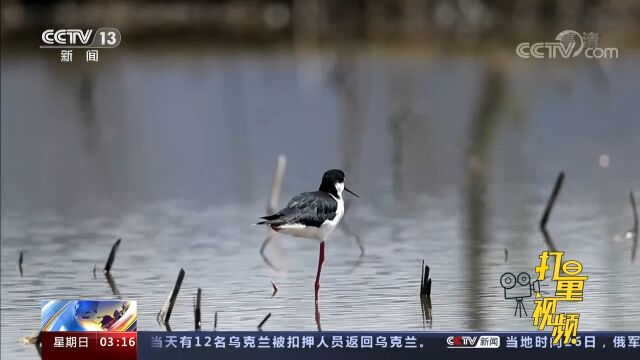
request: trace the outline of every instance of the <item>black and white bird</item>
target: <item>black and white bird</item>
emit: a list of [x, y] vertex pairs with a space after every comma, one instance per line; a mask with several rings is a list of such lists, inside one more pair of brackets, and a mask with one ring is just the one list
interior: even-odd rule
[[302, 193], [292, 198], [285, 208], [272, 215], [261, 217], [264, 221], [258, 222], [257, 225], [267, 225], [278, 232], [296, 237], [314, 239], [320, 241], [320, 248], [317, 275], [315, 285], [315, 301], [318, 301], [319, 282], [322, 265], [324, 261], [324, 248], [325, 242], [340, 222], [344, 214], [344, 201], [341, 194], [346, 191], [357, 197], [360, 197], [344, 186], [345, 176], [343, 171], [336, 169], [325, 171], [318, 191]]

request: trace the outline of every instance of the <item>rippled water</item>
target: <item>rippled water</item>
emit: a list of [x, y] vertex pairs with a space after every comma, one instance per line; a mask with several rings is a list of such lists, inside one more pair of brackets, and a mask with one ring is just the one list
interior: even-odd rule
[[[342, 167], [347, 173], [347, 184], [362, 197], [349, 200], [346, 217], [350, 229], [361, 237], [366, 249], [362, 258], [353, 237], [339, 229], [328, 242], [319, 306], [322, 330], [530, 330], [530, 318], [514, 318], [515, 303], [505, 300], [498, 280], [504, 271], [533, 273], [538, 255], [545, 247], [537, 224], [558, 171], [568, 174], [548, 226], [555, 242], [569, 257], [582, 261], [587, 280], [584, 302], [570, 306], [581, 313], [582, 330], [639, 330], [640, 265], [630, 263], [631, 242], [612, 240], [633, 225], [627, 191], [640, 188], [639, 146], [640, 124], [632, 94], [640, 90], [640, 59], [631, 57], [595, 70], [591, 64], [506, 64], [497, 74], [486, 70], [484, 60], [392, 56], [374, 52], [351, 55], [278, 53], [274, 55], [197, 53], [166, 56], [136, 52], [101, 59], [99, 68], [64, 67], [38, 54], [2, 57], [2, 147], [1, 300], [2, 358], [36, 358], [34, 347], [21, 344], [20, 339], [39, 330], [40, 300], [55, 298], [114, 298], [113, 289], [100, 272], [113, 241], [123, 238], [112, 272], [120, 296], [138, 301], [139, 329], [158, 330], [155, 317], [182, 267], [187, 273], [170, 322], [174, 330], [193, 329], [193, 301], [198, 287], [203, 288], [203, 329], [213, 329], [214, 312], [219, 312], [219, 330], [253, 330], [268, 312], [273, 313], [264, 330], [316, 330], [313, 293], [318, 243], [280, 236], [266, 253], [282, 270], [269, 269], [258, 252], [266, 229], [249, 225], [264, 214], [277, 154], [286, 153], [288, 160], [281, 204], [298, 192], [315, 189], [325, 168]], [[418, 296], [422, 259], [432, 268], [432, 320], [425, 325]], [[16, 270], [20, 250], [24, 252], [23, 276]], [[496, 108], [483, 116], [483, 104]], [[280, 290], [272, 297], [271, 280]], [[530, 315], [534, 304], [524, 301]]]

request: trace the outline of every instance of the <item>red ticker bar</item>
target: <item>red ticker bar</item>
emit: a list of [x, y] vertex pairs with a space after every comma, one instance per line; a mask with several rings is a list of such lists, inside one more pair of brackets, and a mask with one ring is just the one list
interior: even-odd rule
[[43, 360], [79, 360], [89, 359], [104, 360], [110, 359], [117, 360], [137, 360], [137, 332], [42, 332], [42, 356]]

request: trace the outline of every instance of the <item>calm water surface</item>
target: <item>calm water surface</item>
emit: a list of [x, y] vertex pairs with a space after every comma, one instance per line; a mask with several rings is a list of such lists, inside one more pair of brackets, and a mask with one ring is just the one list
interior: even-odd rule
[[[219, 330], [253, 330], [267, 313], [273, 313], [264, 330], [315, 330], [313, 293], [318, 243], [281, 236], [266, 253], [282, 270], [268, 268], [259, 253], [266, 229], [249, 225], [264, 214], [277, 154], [286, 154], [288, 161], [281, 203], [299, 192], [317, 188], [323, 170], [338, 166], [346, 170], [348, 186], [362, 197], [349, 199], [345, 220], [361, 238], [367, 250], [362, 258], [353, 237], [340, 228], [328, 242], [319, 303], [322, 330], [532, 330], [531, 318], [513, 318], [515, 302], [505, 300], [498, 280], [504, 271], [533, 273], [538, 254], [546, 248], [536, 225], [559, 170], [568, 175], [548, 226], [556, 243], [569, 257], [582, 261], [588, 280], [583, 301], [570, 309], [581, 312], [580, 329], [639, 330], [640, 265], [630, 263], [631, 242], [613, 240], [633, 225], [627, 191], [640, 188], [640, 130], [635, 95], [640, 91], [640, 58], [631, 56], [600, 68], [588, 63], [507, 63], [498, 71], [490, 71], [483, 60], [413, 56], [395, 57], [376, 52], [355, 54], [248, 54], [190, 53], [169, 56], [125, 52], [117, 56], [104, 56], [97, 67], [57, 64], [55, 56], [5, 55], [2, 60], [1, 357], [36, 359], [34, 348], [19, 341], [39, 329], [40, 300], [58, 298], [117, 298], [100, 270], [115, 239], [123, 238], [112, 272], [120, 296], [138, 301], [139, 329], [158, 330], [155, 317], [182, 267], [187, 273], [170, 323], [175, 331], [193, 329], [193, 301], [198, 287], [203, 288], [203, 329], [213, 329], [214, 312], [219, 312]], [[422, 258], [431, 267], [433, 287], [431, 323], [424, 324], [418, 294]], [[19, 251], [25, 251], [23, 277], [17, 270]], [[280, 287], [272, 299], [271, 280]], [[530, 315], [534, 303], [524, 300]]]

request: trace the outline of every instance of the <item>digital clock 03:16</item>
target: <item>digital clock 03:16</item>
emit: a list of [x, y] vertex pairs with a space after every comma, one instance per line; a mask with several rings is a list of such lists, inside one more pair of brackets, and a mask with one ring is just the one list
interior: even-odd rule
[[95, 360], [133, 360], [137, 359], [137, 332], [96, 332], [97, 340], [96, 338], [97, 350]]
[[99, 347], [135, 347], [136, 343], [136, 337], [134, 336], [129, 337], [125, 336], [119, 337], [112, 337], [100, 337], [99, 342]]

